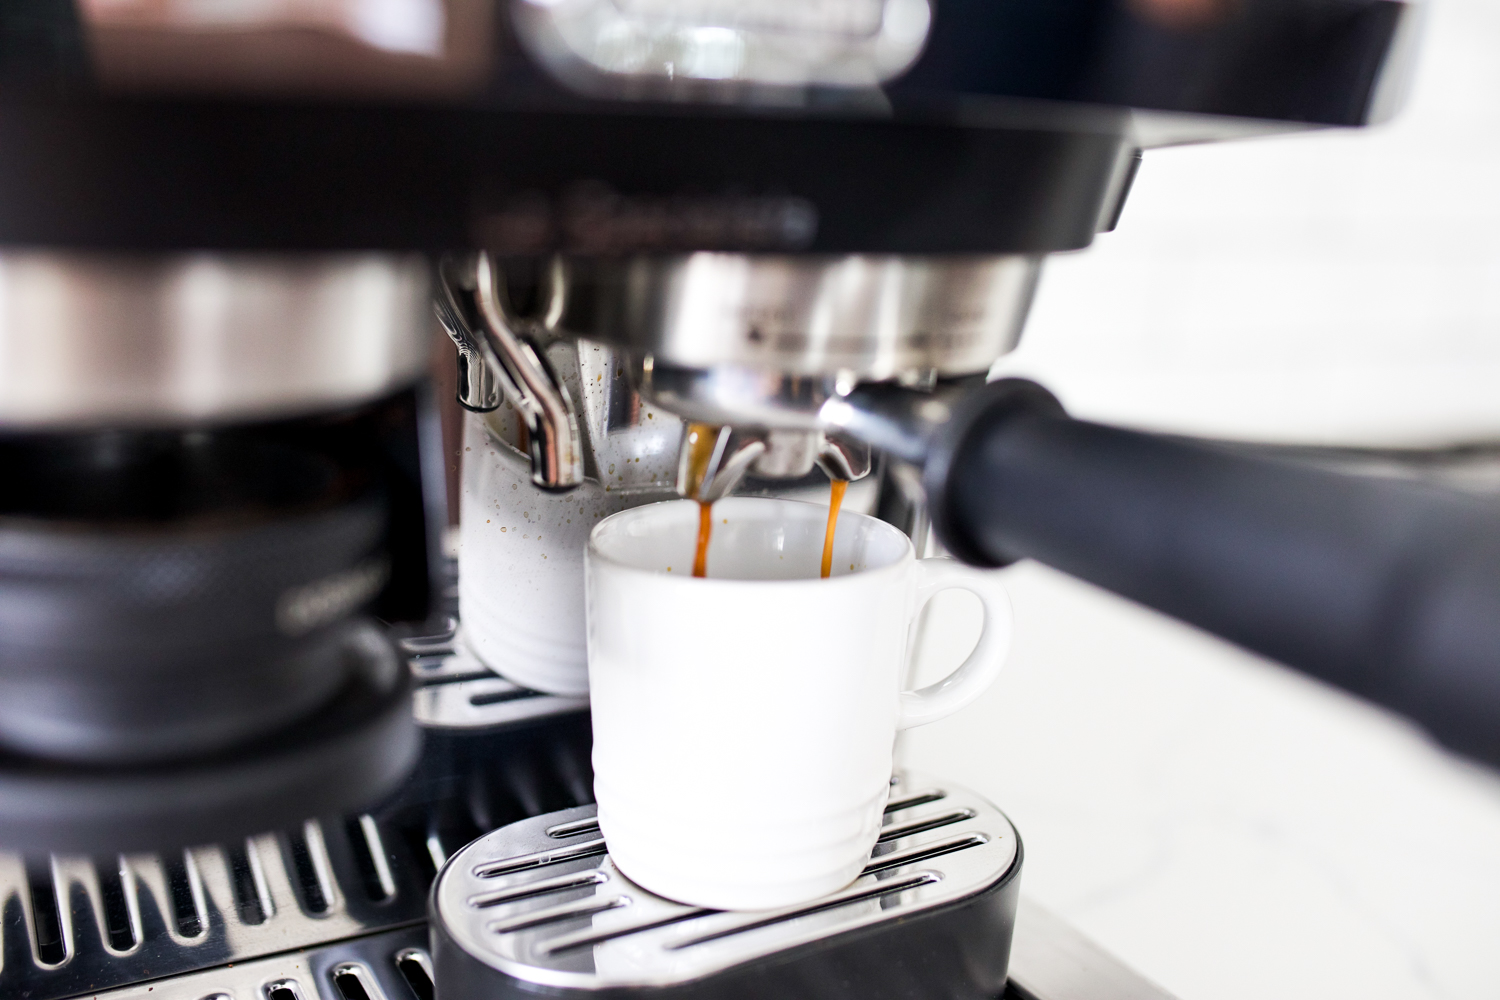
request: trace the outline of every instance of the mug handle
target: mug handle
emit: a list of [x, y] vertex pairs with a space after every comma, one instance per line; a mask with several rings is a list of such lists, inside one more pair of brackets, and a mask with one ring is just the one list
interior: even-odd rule
[[948, 676], [926, 687], [900, 693], [899, 729], [921, 726], [947, 716], [968, 705], [984, 692], [997, 677], [1008, 653], [1012, 635], [1012, 611], [1007, 591], [992, 571], [979, 569], [945, 558], [917, 560], [915, 567], [917, 574], [916, 603], [913, 620], [937, 593], [951, 589], [965, 590], [978, 596], [983, 608], [984, 621], [978, 642], [966, 660]]

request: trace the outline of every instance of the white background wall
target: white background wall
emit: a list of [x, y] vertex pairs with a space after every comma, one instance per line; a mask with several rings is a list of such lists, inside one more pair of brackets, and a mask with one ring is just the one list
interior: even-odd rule
[[[1019, 633], [1007, 674], [978, 706], [910, 736], [908, 763], [981, 789], [1014, 817], [1027, 847], [1024, 888], [1185, 1000], [1216, 998], [1500, 998], [1500, 780], [1448, 757], [1399, 720], [1201, 634], [1036, 565], [1008, 569]], [[1411, 104], [1394, 124], [1367, 132], [1307, 135], [1148, 153], [1119, 229], [1087, 251], [1050, 262], [1023, 347], [1000, 368], [1042, 379], [1080, 416], [1194, 433], [1293, 441], [1412, 444], [1500, 438], [1500, 0], [1436, 0]], [[924, 657], [932, 668], [953, 664], [973, 633], [967, 605], [958, 599], [940, 608]]]
[[1022, 346], [1001, 367], [1041, 378], [1079, 415], [1207, 433], [1293, 440], [1424, 442], [1500, 434], [1500, 4], [1493, 0], [1434, 0], [1409, 105], [1391, 124], [1367, 130], [1312, 133], [1148, 152], [1116, 233], [1102, 235], [1091, 249], [1050, 259]]

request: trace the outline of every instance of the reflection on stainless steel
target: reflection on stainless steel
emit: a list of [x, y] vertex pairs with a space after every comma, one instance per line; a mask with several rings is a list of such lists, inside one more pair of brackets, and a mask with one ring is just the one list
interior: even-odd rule
[[851, 481], [858, 480], [869, 474], [871, 467], [871, 448], [866, 444], [842, 434], [823, 434], [817, 463], [830, 478]]
[[628, 361], [620, 351], [591, 341], [579, 340], [551, 345], [549, 354], [569, 390], [578, 394], [587, 449], [585, 454], [586, 472], [612, 492], [662, 492], [675, 474], [683, 423], [678, 417], [644, 401], [630, 380]]
[[[438, 315], [459, 350], [459, 401], [472, 410], [492, 412], [486, 423], [496, 441], [531, 458], [534, 482], [555, 488], [569, 484], [549, 470], [572, 456], [572, 486], [588, 477], [613, 493], [661, 492], [674, 476], [682, 424], [676, 416], [644, 403], [629, 376], [627, 359], [619, 349], [581, 338], [561, 338], [557, 328], [565, 307], [565, 273], [557, 261], [546, 270], [542, 299], [534, 316], [520, 317], [510, 308], [502, 276], [489, 257], [471, 262], [445, 260], [437, 307]], [[487, 291], [479, 291], [482, 277]]]
[[[450, 258], [441, 263], [440, 274], [445, 288], [439, 302], [439, 315], [459, 348], [476, 346], [481, 340], [488, 350], [477, 352], [495, 377], [509, 405], [519, 414], [526, 428], [524, 447], [531, 457], [533, 483], [545, 489], [567, 490], [580, 484], [584, 478], [584, 449], [574, 403], [541, 348], [547, 332], [543, 324], [518, 318], [507, 308], [504, 280], [488, 253], [469, 258]], [[474, 400], [487, 405], [492, 397], [478, 375], [467, 378]], [[472, 313], [463, 306], [466, 297], [472, 304]]]
[[587, 91], [602, 91], [617, 96], [687, 95], [721, 99], [752, 96], [741, 91], [705, 90], [704, 83], [761, 85], [753, 95], [766, 99], [765, 87], [802, 87], [815, 84], [870, 88], [899, 74], [918, 58], [932, 20], [928, 0], [614, 0], [530, 0], [517, 4], [517, 19], [525, 45], [564, 81]]
[[776, 371], [725, 364], [706, 368], [686, 368], [667, 365], [653, 358], [643, 367], [640, 377], [641, 395], [687, 420], [715, 424], [736, 424], [771, 429], [814, 431], [823, 427], [818, 414], [824, 403], [837, 396], [837, 378], [791, 375]]
[[[545, 357], [578, 414], [585, 477], [597, 481], [609, 493], [660, 493], [670, 486], [676, 474], [683, 423], [678, 417], [644, 400], [629, 379], [627, 362], [620, 350], [586, 340], [555, 339], [546, 345]], [[529, 431], [519, 410], [507, 401], [486, 415], [484, 423], [493, 441], [528, 458]]]
[[1092, 941], [1033, 901], [1023, 895], [1018, 912], [1012, 945], [1010, 971], [1011, 979], [1006, 996], [1024, 1000], [1172, 1000], [1173, 996], [1112, 956]]
[[[835, 435], [831, 437], [819, 431], [777, 429], [763, 430], [743, 427], [721, 429], [721, 438], [729, 443], [717, 449], [705, 482], [711, 488], [706, 492], [716, 498], [730, 491], [746, 472], [768, 479], [799, 479], [808, 475], [816, 465], [831, 479], [854, 481], [865, 477], [871, 469], [872, 455], [868, 446], [847, 436]], [[679, 469], [678, 491], [685, 496], [687, 466], [685, 454]]]
[[368, 1000], [429, 1000], [433, 996], [431, 962], [427, 954], [425, 926], [404, 928], [310, 950], [297, 950], [267, 958], [247, 961], [110, 991], [88, 993], [89, 1000], [329, 1000], [344, 997], [358, 997], [351, 978]]
[[962, 407], [965, 389], [975, 388], [967, 379], [938, 384], [928, 393], [889, 384], [857, 386], [846, 395], [828, 396], [818, 410], [817, 419], [822, 426], [849, 434], [879, 449], [889, 456], [921, 466], [928, 454], [930, 443]]
[[422, 916], [421, 887], [406, 879], [399, 898], [377, 915], [363, 902], [359, 876], [350, 863], [336, 866], [330, 857], [323, 827], [317, 820], [290, 836], [263, 834], [234, 845], [200, 847], [168, 855], [140, 854], [96, 862], [86, 858], [55, 856], [39, 869], [12, 855], [0, 855], [0, 908], [18, 918], [3, 926], [4, 942], [7, 963], [0, 973], [6, 996], [68, 997], [99, 985], [140, 981], [228, 961], [322, 943], [384, 926], [395, 913], [411, 920]]
[[524, 722], [587, 709], [588, 699], [555, 696], [523, 688], [493, 673], [456, 640], [455, 622], [452, 629], [436, 636], [424, 637], [415, 646], [410, 639], [403, 643], [411, 657], [411, 668], [419, 686], [413, 697], [413, 710], [418, 722], [428, 729], [453, 731], [481, 729]]
[[[483, 837], [455, 856], [440, 875], [432, 898], [443, 929], [469, 956], [529, 986], [591, 989], [672, 985], [848, 931], [903, 919], [971, 896], [1003, 881], [1018, 858], [1017, 834], [1003, 815], [972, 793], [907, 777], [893, 786], [886, 814], [887, 837], [878, 845], [864, 874], [845, 890], [812, 904], [752, 913], [707, 911], [675, 903], [641, 889], [618, 871], [597, 841], [597, 829], [581, 822], [594, 815], [593, 805], [526, 820]], [[569, 852], [570, 836], [594, 847]], [[559, 836], [561, 823], [577, 822], [570, 835]]]
[[691, 459], [692, 449], [685, 445], [680, 449], [676, 485], [678, 495], [710, 504], [729, 494], [755, 463], [767, 453], [767, 441], [759, 435], [723, 425], [717, 429], [709, 460], [700, 468], [695, 468]]
[[[527, 431], [498, 437], [532, 452], [537, 482], [549, 482], [533, 429], [562, 425], [562, 418], [526, 402], [537, 394], [514, 373], [534, 362], [569, 384], [574, 356], [581, 371], [597, 353], [605, 371], [579, 379], [582, 391], [608, 394], [606, 429], [612, 431], [621, 402], [638, 411], [642, 399], [685, 420], [724, 427], [710, 471], [708, 500], [728, 492], [747, 470], [770, 478], [799, 478], [817, 462], [832, 478], [857, 479], [870, 470], [870, 441], [862, 440], [858, 422], [830, 420], [828, 408], [863, 384], [889, 379], [918, 393], [948, 378], [981, 374], [1015, 343], [1039, 271], [1036, 257], [775, 256], [708, 252], [617, 261], [553, 258], [537, 288], [541, 320], [507, 313], [499, 265], [485, 255], [470, 278], [467, 265], [447, 264], [439, 314], [459, 347], [461, 398], [471, 409], [491, 409], [496, 399], [485, 373], [498, 375]], [[584, 474], [599, 477], [601, 439], [591, 413], [585, 451], [597, 460]], [[473, 296], [478, 309], [467, 308], [464, 288], [479, 289], [481, 273], [490, 292]], [[497, 334], [476, 336], [477, 311]], [[628, 359], [632, 386], [615, 385]], [[652, 434], [650, 455], [661, 458], [660, 435]]]
[[474, 333], [452, 285], [446, 280], [439, 280], [435, 295], [434, 308], [438, 319], [457, 349], [457, 398], [460, 405], [473, 412], [489, 412], [498, 408], [504, 400], [497, 374], [500, 370], [500, 363], [487, 341]]
[[704, 368], [728, 365], [792, 375], [878, 380], [931, 370], [938, 378], [985, 371], [1016, 344], [1039, 275], [1039, 258], [1028, 256], [931, 257], [878, 255], [796, 256], [701, 252], [694, 254], [636, 258], [616, 264], [569, 264], [579, 274], [569, 292], [570, 299], [597, 300], [592, 310], [570, 308], [562, 324], [596, 324], [590, 336], [621, 343], [652, 356], [657, 365]]
[[872, 454], [868, 445], [843, 435], [828, 436], [819, 430], [765, 429], [748, 422], [739, 426], [720, 426], [707, 464], [701, 469], [692, 467], [689, 449], [685, 446], [680, 450], [676, 486], [679, 496], [713, 502], [733, 491], [747, 472], [773, 479], [798, 479], [805, 476], [817, 465], [832, 479], [851, 481], [863, 478], [871, 470]]
[[502, 279], [488, 254], [479, 254], [475, 262], [475, 296], [484, 335], [499, 360], [503, 386], [509, 400], [526, 421], [529, 431], [534, 483], [548, 489], [568, 489], [583, 481], [583, 450], [574, 404], [532, 339], [515, 331], [516, 319], [508, 315], [502, 303]]
[[754, 474], [765, 477], [779, 479], [799, 478], [809, 473], [817, 462], [823, 446], [821, 436], [816, 432], [795, 430], [770, 430], [763, 433], [766, 449], [754, 463]]
[[649, 364], [640, 375], [642, 395], [688, 420], [789, 432], [830, 434], [854, 447], [877, 448], [910, 462], [921, 462], [930, 436], [952, 417], [952, 403], [973, 380], [965, 379], [933, 383], [930, 388], [910, 388], [894, 382], [856, 385], [845, 394], [840, 379], [803, 377], [729, 366], [701, 369], [688, 369]]
[[419, 256], [386, 254], [262, 255], [233, 253], [144, 255], [7, 251], [0, 255], [0, 422], [12, 427], [79, 424], [146, 425], [266, 417], [326, 408], [375, 398], [420, 378], [428, 361], [429, 270]]

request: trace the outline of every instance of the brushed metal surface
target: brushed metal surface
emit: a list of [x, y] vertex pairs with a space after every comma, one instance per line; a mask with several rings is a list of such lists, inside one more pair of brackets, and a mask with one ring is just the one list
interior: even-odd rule
[[346, 1000], [359, 994], [341, 988], [340, 978], [354, 979], [368, 1000], [431, 1000], [431, 963], [426, 952], [426, 925], [418, 925], [319, 948], [294, 951], [262, 959], [240, 962], [104, 992], [88, 994], [89, 1000], [295, 1000]]
[[428, 268], [421, 256], [366, 253], [320, 254], [177, 253], [171, 254], [106, 254], [8, 250], [0, 254], [0, 427], [111, 425], [149, 426], [270, 417], [320, 410], [375, 398], [418, 379], [426, 367], [430, 316]]
[[697, 369], [729, 365], [796, 375], [842, 375], [856, 380], [963, 375], [983, 372], [1016, 345], [1039, 275], [1040, 258], [1026, 255], [950, 257], [878, 255], [767, 255], [702, 252], [684, 255], [640, 256], [615, 264], [573, 265], [562, 324], [597, 324], [593, 336], [622, 343], [665, 364]]

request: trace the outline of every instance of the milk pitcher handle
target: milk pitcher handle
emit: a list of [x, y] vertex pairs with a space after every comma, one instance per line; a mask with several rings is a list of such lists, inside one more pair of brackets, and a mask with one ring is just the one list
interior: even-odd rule
[[981, 634], [974, 649], [963, 663], [943, 679], [921, 689], [901, 692], [898, 728], [905, 729], [936, 721], [968, 705], [985, 691], [998, 675], [1009, 649], [1012, 635], [1012, 611], [1007, 591], [994, 572], [974, 568], [946, 558], [921, 559], [916, 563], [917, 581], [914, 614], [920, 614], [927, 602], [939, 592], [952, 589], [966, 590], [978, 597], [983, 608], [984, 618]]

